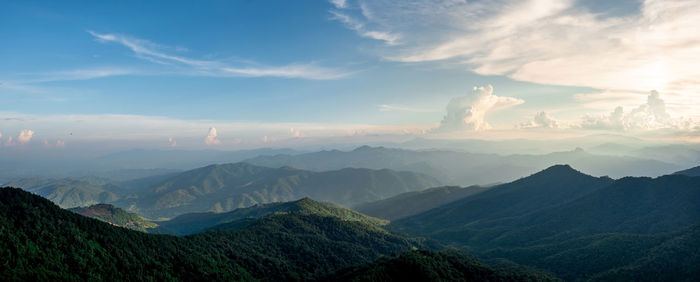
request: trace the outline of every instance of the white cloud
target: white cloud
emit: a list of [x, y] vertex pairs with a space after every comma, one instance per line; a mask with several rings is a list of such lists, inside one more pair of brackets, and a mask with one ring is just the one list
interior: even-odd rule
[[476, 131], [486, 130], [491, 127], [485, 120], [486, 114], [491, 111], [503, 109], [524, 103], [522, 99], [498, 96], [494, 95], [492, 85], [479, 87], [474, 87], [473, 91], [470, 95], [452, 98], [449, 102], [446, 109], [447, 113], [436, 130], [438, 132], [465, 131], [465, 130]]
[[278, 66], [264, 66], [256, 64], [243, 66], [232, 66], [224, 62], [209, 60], [201, 60], [193, 59], [182, 56], [168, 54], [166, 51], [170, 48], [145, 40], [117, 34], [102, 34], [91, 31], [87, 31], [100, 42], [113, 42], [124, 46], [130, 49], [138, 57], [153, 62], [166, 65], [175, 64], [183, 65], [190, 68], [184, 72], [177, 70], [175, 74], [202, 76], [231, 77], [271, 77], [294, 78], [321, 80], [337, 79], [349, 75], [351, 73], [337, 69], [318, 66], [314, 63], [296, 63]]
[[352, 30], [356, 32], [360, 36], [376, 40], [382, 41], [388, 45], [397, 45], [401, 37], [399, 34], [383, 31], [375, 30], [367, 28], [367, 24], [366, 23], [351, 16], [345, 13], [337, 11], [332, 10], [329, 12], [333, 15], [333, 19], [338, 21], [344, 24], [347, 28]]
[[57, 140], [55, 144], [55, 147], [58, 148], [64, 148], [65, 146], [65, 142], [62, 140]]
[[17, 140], [17, 142], [21, 145], [27, 144], [32, 138], [34, 134], [34, 131], [27, 129], [23, 129], [19, 134]]
[[336, 7], [336, 8], [341, 9], [345, 8], [347, 7], [347, 3], [346, 0], [330, 0], [328, 1]]
[[536, 113], [531, 121], [525, 123], [521, 123], [519, 127], [522, 128], [559, 128], [560, 126], [559, 122], [550, 116], [547, 112], [543, 111]]
[[175, 147], [177, 146], [177, 142], [176, 141], [173, 137], [169, 137], [168, 140], [170, 148], [171, 147]]
[[418, 0], [413, 1], [359, 0], [364, 14], [370, 14], [366, 21], [383, 26], [387, 32], [401, 34], [401, 45], [377, 50], [385, 59], [406, 62], [448, 61], [465, 64], [471, 71], [484, 75], [504, 75], [518, 80], [547, 84], [590, 87], [607, 90], [647, 91], [654, 89], [673, 95], [673, 112], [700, 117], [700, 99], [694, 98], [700, 91], [700, 76], [696, 68], [700, 60], [700, 40], [696, 39], [700, 31], [697, 16], [700, 12], [700, 2], [683, 0], [641, 0], [639, 12], [620, 16], [592, 12], [579, 1], [567, 0], [513, 0], [491, 1]]
[[216, 128], [212, 127], [209, 130], [208, 134], [204, 141], [206, 145], [217, 145], [221, 144], [221, 141], [217, 139], [218, 135]]
[[665, 103], [657, 91], [652, 91], [647, 97], [646, 103], [641, 105], [626, 113], [621, 106], [616, 107], [614, 111], [608, 115], [600, 116], [592, 116], [590, 115], [583, 117], [580, 127], [588, 129], [623, 130], [637, 130], [670, 129], [689, 130], [698, 125], [692, 119], [688, 118], [672, 118], [667, 111]]

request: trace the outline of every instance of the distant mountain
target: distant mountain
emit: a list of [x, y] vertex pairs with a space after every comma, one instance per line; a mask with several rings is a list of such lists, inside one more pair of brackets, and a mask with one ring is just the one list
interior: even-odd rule
[[674, 173], [675, 175], [679, 175], [696, 176], [700, 176], [700, 166], [697, 166], [692, 168], [680, 171]]
[[439, 186], [440, 182], [429, 176], [412, 172], [399, 172], [386, 169], [378, 170], [348, 168], [334, 171], [314, 172], [287, 167], [279, 168], [271, 168], [256, 166], [244, 163], [235, 163], [209, 166], [184, 172], [164, 180], [147, 191], [139, 194], [137, 198], [121, 200], [114, 204], [149, 218], [171, 217], [187, 213], [207, 211], [224, 212], [243, 207], [266, 203], [288, 201], [309, 197], [321, 201], [332, 202], [348, 206], [386, 198], [405, 192], [421, 190], [430, 187]]
[[[488, 190], [419, 214], [393, 222], [392, 226], [401, 229], [411, 230], [415, 234], [436, 236], [440, 238], [451, 237], [456, 233], [463, 232], [469, 234], [473, 229], [482, 230], [473, 225], [495, 220], [520, 216], [560, 205], [572, 201], [614, 182], [612, 179], [604, 177], [598, 178], [587, 175], [575, 170], [567, 165], [556, 165], [537, 173], [510, 183], [496, 186]], [[456, 236], [457, 240], [468, 240], [471, 236]]]
[[63, 208], [70, 208], [91, 205], [101, 203], [112, 203], [120, 198], [119, 193], [120, 188], [106, 179], [94, 177], [83, 177], [81, 178], [47, 179], [40, 179], [36, 178], [24, 179], [3, 184], [9, 186], [22, 187], [26, 190], [37, 194], [52, 201]]
[[282, 154], [288, 154], [292, 155], [300, 152], [290, 149], [280, 149], [264, 148], [260, 149], [231, 151], [211, 150], [152, 150], [138, 149], [114, 153], [99, 157], [92, 161], [96, 168], [107, 169], [120, 169], [124, 171], [132, 170], [157, 168], [174, 169], [190, 169], [208, 165], [214, 163], [228, 163], [239, 162], [245, 159], [255, 157], [259, 155]]
[[[450, 243], [464, 246], [482, 258], [508, 260], [552, 271], [566, 280], [595, 279], [606, 277], [641, 278], [629, 269], [652, 268], [647, 277], [687, 278], [697, 274], [692, 265], [683, 261], [686, 257], [694, 263], [699, 262], [700, 257], [687, 254], [688, 250], [698, 250], [700, 237], [689, 237], [697, 232], [698, 227], [690, 227], [700, 223], [700, 178], [681, 175], [669, 175], [656, 178], [640, 177], [628, 177], [617, 180], [588, 176], [564, 165], [558, 165], [535, 174], [444, 205], [422, 213], [392, 222], [388, 227], [407, 234], [443, 240]], [[661, 244], [669, 247], [660, 249]]]
[[200, 232], [209, 229], [227, 229], [231, 225], [227, 226], [223, 224], [238, 224], [238, 221], [256, 219], [272, 214], [288, 213], [292, 212], [302, 214], [312, 214], [339, 218], [346, 221], [357, 221], [366, 224], [378, 226], [382, 226], [387, 225], [388, 221], [373, 218], [349, 209], [329, 204], [323, 204], [307, 198], [296, 201], [256, 205], [251, 207], [236, 209], [232, 211], [224, 213], [196, 213], [184, 214], [176, 217], [171, 220], [158, 222], [160, 226], [159, 230], [163, 233], [167, 233], [175, 235], [186, 235]]
[[504, 155], [435, 150], [410, 150], [363, 146], [351, 151], [341, 151], [335, 150], [293, 155], [281, 154], [255, 157], [244, 161], [252, 164], [269, 167], [281, 167], [286, 166], [317, 171], [354, 167], [376, 169], [387, 168], [395, 170], [418, 172], [428, 174], [446, 183], [460, 185], [488, 184], [511, 181], [538, 171], [539, 169], [560, 163], [568, 163], [592, 175], [617, 177], [632, 176], [658, 176], [670, 173], [678, 169], [677, 165], [646, 159], [623, 156], [595, 155], [578, 148], [574, 150], [540, 155]]
[[128, 228], [134, 230], [145, 232], [149, 229], [157, 227], [157, 224], [146, 220], [136, 214], [127, 212], [121, 209], [108, 204], [98, 204], [93, 206], [72, 208], [68, 210], [84, 216], [93, 218], [112, 224], [116, 226]]
[[491, 187], [470, 186], [465, 188], [454, 186], [445, 186], [441, 187], [432, 188], [421, 191], [404, 193], [390, 198], [373, 202], [362, 204], [353, 208], [358, 211], [368, 215], [393, 221], [420, 213], [466, 197], [475, 194], [485, 191]]
[[543, 272], [530, 271], [510, 271], [491, 267], [455, 251], [448, 251], [438, 252], [421, 250], [407, 252], [395, 257], [384, 257], [374, 262], [342, 270], [324, 279], [326, 281], [455, 281], [561, 281], [556, 278]]

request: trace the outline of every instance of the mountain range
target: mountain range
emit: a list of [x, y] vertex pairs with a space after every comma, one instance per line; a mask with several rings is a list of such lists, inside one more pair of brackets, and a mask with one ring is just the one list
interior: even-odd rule
[[677, 165], [654, 160], [623, 156], [591, 154], [580, 148], [570, 151], [558, 152], [540, 155], [504, 155], [438, 150], [410, 150], [391, 148], [362, 146], [350, 151], [332, 150], [292, 155], [288, 154], [264, 155], [245, 160], [251, 164], [269, 167], [281, 167], [286, 166], [317, 171], [323, 171], [351, 167], [375, 169], [387, 168], [395, 170], [425, 173], [439, 179], [445, 184], [464, 185], [487, 184], [508, 182], [533, 173], [545, 167], [560, 163], [568, 163], [592, 175], [616, 177], [635, 176], [658, 176], [670, 173], [682, 168]]
[[[363, 276], [355, 275], [359, 271], [345, 269], [427, 246], [421, 241], [392, 234], [376, 225], [310, 212], [300, 213], [295, 211], [267, 215], [252, 222], [242, 229], [219, 229], [184, 237], [149, 234], [118, 227], [62, 209], [47, 200], [19, 189], [1, 188], [0, 193], [0, 253], [6, 261], [0, 265], [0, 275], [7, 280], [158, 280], [181, 281], [206, 280], [210, 281], [255, 280], [274, 281], [325, 280], [341, 273], [345, 280]], [[409, 253], [396, 260], [403, 262], [406, 256], [428, 256], [430, 260], [411, 260], [412, 271], [429, 275], [436, 269], [454, 277], [491, 277], [524, 280], [556, 280], [551, 276], [535, 271], [522, 270], [514, 271], [485, 265], [462, 254]], [[321, 211], [334, 209], [310, 200], [303, 200], [309, 209]], [[407, 271], [405, 263], [382, 268], [394, 271]], [[434, 262], [446, 261], [451, 263], [435, 269]], [[378, 265], [386, 265], [385, 261], [377, 261]]]

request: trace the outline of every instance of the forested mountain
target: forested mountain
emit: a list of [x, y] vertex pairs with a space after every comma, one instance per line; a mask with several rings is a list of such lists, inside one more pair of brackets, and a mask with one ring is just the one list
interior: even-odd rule
[[294, 155], [281, 154], [268, 156], [259, 156], [244, 161], [260, 166], [275, 167], [290, 166], [295, 168], [319, 171], [349, 167], [357, 167], [375, 169], [387, 168], [396, 170], [420, 172], [433, 176], [445, 183], [459, 185], [488, 184], [511, 181], [536, 172], [542, 168], [561, 163], [568, 163], [589, 174], [601, 176], [607, 175], [613, 177], [636, 176], [657, 176], [667, 174], [680, 168], [675, 165], [653, 160], [622, 156], [591, 154], [579, 148], [569, 151], [537, 155], [503, 155], [437, 150], [411, 150], [363, 146], [351, 151], [332, 150]]
[[[425, 246], [423, 242], [394, 235], [373, 224], [323, 215], [335, 209], [310, 200], [300, 202], [310, 207], [304, 212], [291, 212], [270, 214], [252, 222], [243, 229], [228, 230], [224, 228], [184, 237], [148, 234], [118, 227], [62, 209], [45, 199], [16, 188], [1, 188], [0, 193], [0, 254], [6, 261], [0, 265], [0, 274], [3, 279], [43, 281], [52, 280], [150, 280], [219, 281], [242, 280], [288, 281], [320, 279], [340, 271], [345, 268], [369, 262], [384, 256], [389, 256]], [[438, 267], [451, 273], [461, 273], [467, 277], [496, 277], [505, 271], [487, 267], [473, 260], [458, 256], [456, 261], [448, 257], [451, 264]], [[508, 274], [510, 278], [519, 280], [534, 277], [528, 270]], [[432, 268], [424, 268], [413, 272], [424, 276], [431, 275]], [[316, 209], [320, 214], [311, 212]]]
[[523, 276], [523, 271], [509, 271], [488, 266], [474, 259], [457, 252], [449, 251], [438, 252], [422, 250], [406, 252], [397, 257], [385, 257], [371, 263], [346, 269], [325, 278], [328, 281], [460, 281], [558, 281], [560, 280], [543, 272], [527, 271]]
[[321, 201], [327, 201], [349, 206], [390, 197], [401, 193], [420, 190], [430, 187], [439, 186], [440, 182], [431, 176], [410, 172], [399, 172], [386, 169], [378, 170], [348, 168], [335, 171], [318, 172], [306, 171], [288, 167], [278, 168], [259, 167], [245, 163], [213, 165], [184, 172], [163, 181], [144, 192], [139, 194], [138, 198], [121, 200], [115, 204], [149, 218], [171, 217], [186, 213], [209, 211], [223, 212], [256, 204], [296, 200], [306, 196]]
[[21, 187], [50, 200], [63, 208], [68, 208], [86, 206], [101, 203], [110, 203], [115, 201], [121, 197], [118, 194], [120, 188], [106, 179], [95, 177], [83, 177], [79, 178], [47, 179], [32, 178], [15, 181], [5, 184], [6, 186]]
[[700, 166], [697, 166], [692, 168], [676, 172], [673, 174], [678, 174], [690, 176], [700, 176]]
[[617, 180], [591, 177], [574, 170], [568, 166], [559, 165], [522, 179], [476, 194], [419, 214], [392, 222], [391, 228], [414, 235], [425, 236], [464, 246], [484, 258], [509, 260], [549, 270], [568, 280], [610, 277], [629, 277], [640, 278], [633, 269], [641, 270], [641, 265], [653, 266], [655, 276], [660, 278], [697, 277], [697, 269], [682, 260], [700, 263], [697, 256], [683, 255], [689, 250], [696, 250], [700, 244], [700, 237], [696, 236], [698, 228], [692, 226], [700, 223], [700, 178], [681, 175], [669, 175], [656, 178], [640, 177], [629, 177]]
[[186, 235], [200, 232], [207, 229], [216, 228], [221, 228], [221, 224], [234, 223], [240, 220], [245, 220], [256, 219], [271, 214], [288, 213], [292, 212], [302, 214], [313, 214], [323, 216], [336, 217], [348, 221], [356, 221], [370, 225], [381, 226], [387, 225], [388, 221], [373, 218], [349, 209], [329, 204], [322, 204], [308, 198], [304, 198], [298, 201], [263, 204], [245, 208], [241, 208], [225, 213], [215, 213], [211, 212], [203, 213], [194, 213], [184, 214], [167, 221], [157, 222], [160, 226], [158, 232], [176, 235]]
[[464, 188], [455, 186], [445, 186], [427, 189], [422, 191], [410, 192], [405, 193], [386, 199], [359, 205], [353, 208], [360, 212], [372, 216], [389, 220], [396, 220], [423, 212], [463, 198], [481, 192], [486, 191], [490, 187], [472, 186]]
[[97, 204], [92, 206], [84, 207], [71, 208], [68, 210], [87, 217], [90, 217], [107, 222], [116, 226], [128, 228], [134, 230], [145, 232], [149, 229], [157, 227], [158, 225], [145, 219], [134, 213], [129, 213], [121, 209], [109, 204]]

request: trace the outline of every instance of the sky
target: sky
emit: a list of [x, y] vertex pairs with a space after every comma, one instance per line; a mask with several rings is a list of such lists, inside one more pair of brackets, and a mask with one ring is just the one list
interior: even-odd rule
[[540, 0], [514, 1], [436, 1], [333, 0], [329, 1], [69, 1], [4, 1], [0, 19], [0, 151], [40, 148], [55, 150], [94, 148], [105, 151], [135, 148], [232, 149], [291, 146], [326, 142], [428, 138], [514, 139], [519, 138], [548, 139], [611, 133], [669, 142], [700, 142], [700, 17], [700, 1], [562, 1]]

